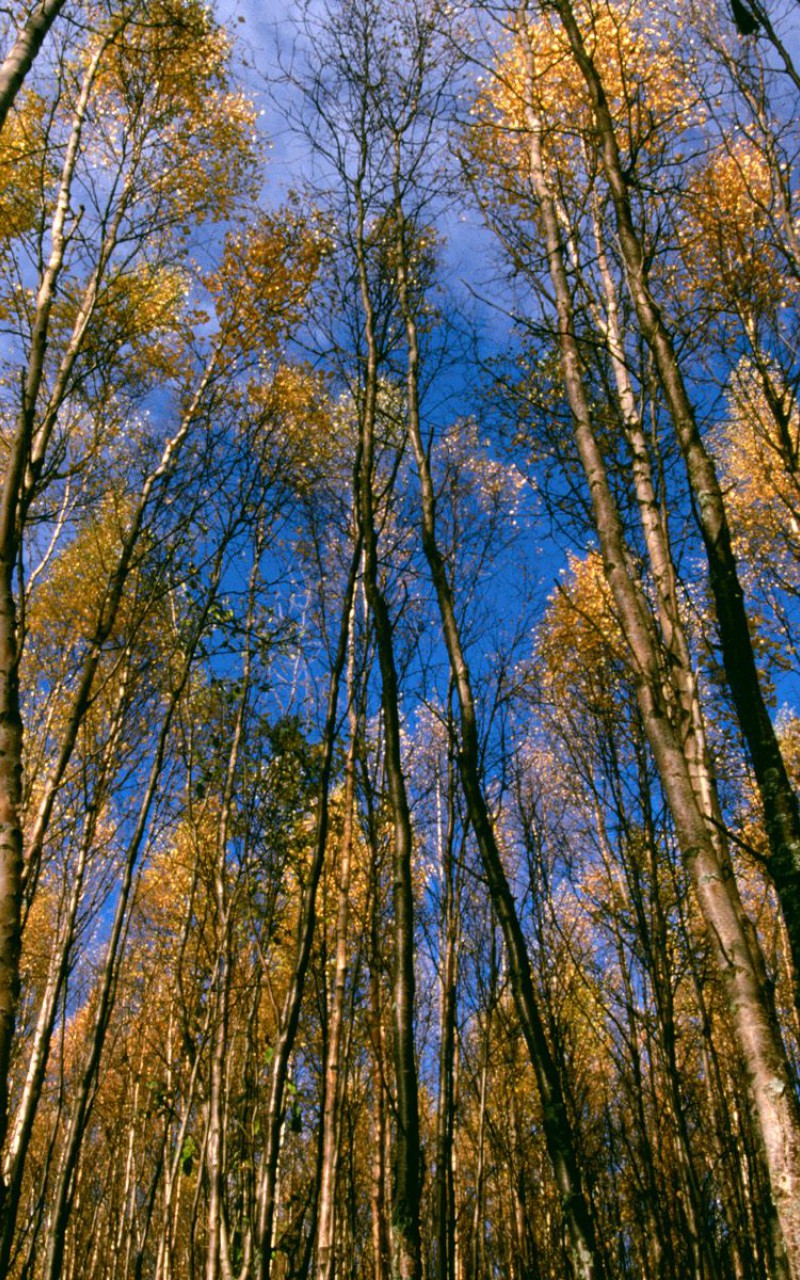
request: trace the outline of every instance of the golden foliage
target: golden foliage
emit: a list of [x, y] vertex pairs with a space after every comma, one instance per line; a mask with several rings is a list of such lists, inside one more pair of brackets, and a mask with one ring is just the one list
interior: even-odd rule
[[[91, 640], [96, 633], [110, 579], [117, 565], [123, 541], [129, 510], [128, 500], [108, 492], [76, 535], [51, 562], [47, 574], [32, 599], [28, 614], [28, 627], [33, 643], [39, 636], [65, 653], [78, 642]], [[133, 621], [129, 607], [123, 604], [113, 634], [120, 635]]]
[[331, 402], [328, 376], [306, 363], [280, 363], [270, 377], [251, 383], [249, 397], [271, 439], [277, 442], [284, 458], [283, 469], [284, 478], [298, 494], [311, 495], [341, 470], [342, 444], [337, 432], [335, 407]]
[[129, 156], [139, 156], [135, 199], [157, 203], [171, 221], [229, 218], [242, 194], [254, 187], [258, 151], [254, 108], [246, 96], [229, 85], [230, 39], [214, 20], [209, 8], [195, 0], [149, 0], [132, 14], [98, 23], [96, 38], [83, 53], [87, 64], [99, 40], [107, 40], [95, 89], [95, 109], [104, 126], [94, 135], [95, 159], [101, 166], [116, 167]]
[[[186, 351], [185, 338], [191, 316], [188, 309], [190, 286], [188, 273], [175, 265], [156, 264], [140, 258], [134, 270], [126, 268], [109, 275], [99, 293], [85, 337], [85, 345], [92, 350], [99, 365], [107, 361], [114, 374], [115, 382], [124, 381], [132, 388], [139, 388], [179, 376]], [[65, 290], [65, 298], [59, 309], [59, 323], [71, 327], [76, 310], [81, 300], [79, 291]]]
[[752, 141], [742, 135], [724, 142], [709, 153], [692, 176], [683, 200], [684, 214], [680, 226], [681, 249], [692, 278], [700, 288], [718, 304], [734, 311], [756, 309], [770, 313], [775, 307], [796, 301], [798, 283], [784, 273], [771, 231], [772, 176], [768, 160]]
[[275, 354], [289, 329], [301, 319], [309, 290], [318, 270], [327, 243], [319, 225], [292, 207], [285, 207], [272, 213], [262, 213], [256, 222], [227, 236], [221, 264], [207, 282], [216, 303], [218, 318], [229, 347], [254, 351], [260, 361]]
[[21, 94], [0, 135], [0, 242], [22, 234], [33, 226], [39, 205], [41, 188], [42, 167], [45, 150], [44, 124], [45, 104], [43, 99], [33, 92]]
[[614, 613], [613, 604], [599, 553], [592, 551], [582, 558], [570, 552], [567, 568], [556, 590], [551, 594], [545, 616], [537, 634], [537, 655], [543, 666], [542, 676], [545, 694], [556, 704], [589, 710], [598, 715], [613, 714], [621, 666], [625, 660], [624, 642]]
[[58, 895], [51, 879], [45, 876], [40, 882], [27, 915], [22, 940], [20, 963], [20, 986], [28, 1002], [43, 992], [47, 978], [51, 951], [58, 933]]
[[[527, 149], [533, 114], [542, 122], [544, 149], [567, 170], [583, 166], [587, 139], [593, 135], [593, 110], [584, 78], [573, 56], [563, 26], [555, 14], [545, 9], [531, 22], [517, 27], [511, 46], [496, 59], [492, 75], [484, 82], [472, 111], [476, 124], [476, 156], [502, 170], [526, 174], [528, 165]], [[574, 6], [587, 50], [596, 64], [621, 141], [633, 152], [663, 147], [665, 140], [698, 119], [676, 44], [670, 37], [652, 7], [639, 0], [624, 3]]]
[[726, 503], [739, 552], [750, 567], [760, 567], [773, 579], [778, 577], [795, 591], [800, 590], [800, 412], [788, 389], [781, 390], [775, 371], [765, 371], [772, 394], [767, 398], [764, 379], [748, 360], [741, 363], [730, 382], [727, 419], [716, 435], [715, 443], [726, 488]]

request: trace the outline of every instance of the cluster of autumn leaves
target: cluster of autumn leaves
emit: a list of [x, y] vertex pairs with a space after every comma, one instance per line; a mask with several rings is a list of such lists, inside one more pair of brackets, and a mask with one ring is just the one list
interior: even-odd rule
[[[7, 15], [0, 101], [0, 1273], [24, 1280], [342, 1277], [707, 1280], [800, 1279], [800, 732], [796, 710], [800, 476], [797, 68], [782, 4], [752, 6], [760, 28], [743, 40], [724, 5], [617, 0], [553, 0], [512, 9], [353, 0], [308, 8], [279, 96], [302, 129], [316, 183], [274, 206], [254, 106], [237, 83], [237, 51], [217, 16], [197, 0], [41, 1]], [[454, 209], [482, 222], [494, 256], [456, 264], [478, 296], [490, 289], [511, 318], [507, 349], [484, 361], [444, 268], [459, 258]]]

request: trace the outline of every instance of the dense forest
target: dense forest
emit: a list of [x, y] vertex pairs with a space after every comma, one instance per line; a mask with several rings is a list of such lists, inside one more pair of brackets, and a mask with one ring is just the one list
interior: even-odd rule
[[308, 0], [272, 31], [263, 14], [184, 0], [9, 0], [0, 22], [0, 1277], [46, 1280], [800, 1280], [800, 71], [797, 0], [326, 0]]

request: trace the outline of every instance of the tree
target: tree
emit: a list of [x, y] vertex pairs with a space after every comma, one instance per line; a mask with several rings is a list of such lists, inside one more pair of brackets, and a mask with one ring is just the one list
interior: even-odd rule
[[[374, 632], [380, 674], [386, 774], [393, 829], [393, 909], [394, 913], [393, 1044], [396, 1097], [396, 1128], [392, 1211], [397, 1273], [407, 1280], [421, 1275], [420, 1209], [421, 1177], [418, 1087], [414, 1037], [414, 909], [411, 867], [413, 840], [410, 810], [402, 759], [400, 693], [391, 614], [380, 563], [379, 441], [382, 379], [394, 347], [393, 314], [386, 304], [391, 282], [384, 265], [380, 216], [385, 211], [377, 143], [386, 152], [380, 129], [381, 101], [376, 102], [368, 81], [373, 74], [380, 83], [388, 71], [389, 43], [377, 38], [381, 21], [377, 7], [367, 2], [330, 16], [315, 33], [317, 48], [326, 50], [325, 67], [317, 69], [306, 88], [324, 132], [318, 150], [332, 149], [334, 177], [340, 185], [346, 220], [341, 229], [353, 258], [353, 291], [357, 300], [357, 366], [352, 380], [357, 429], [353, 489], [359, 539], [364, 551], [363, 581]], [[339, 131], [343, 107], [351, 126], [344, 135]]]
[[[76, 83], [65, 61], [63, 93], [55, 107], [52, 130], [64, 129], [63, 160], [54, 190], [44, 190], [44, 211], [31, 228], [35, 287], [34, 305], [19, 308], [20, 344], [10, 359], [21, 361], [8, 410], [16, 421], [9, 439], [0, 510], [0, 723], [3, 811], [0, 851], [0, 1137], [6, 1136], [7, 1086], [17, 989], [23, 856], [20, 808], [22, 800], [22, 729], [19, 687], [22, 627], [14, 578], [22, 566], [24, 537], [35, 504], [50, 480], [45, 464], [76, 380], [87, 377], [87, 341], [98, 306], [102, 309], [110, 290], [124, 289], [135, 254], [128, 247], [132, 227], [138, 225], [140, 237], [153, 232], [153, 263], [160, 263], [151, 275], [156, 292], [164, 286], [163, 263], [176, 244], [172, 236], [176, 225], [212, 212], [223, 191], [195, 190], [179, 211], [163, 187], [164, 150], [148, 152], [144, 143], [174, 137], [176, 129], [184, 131], [187, 147], [170, 158], [188, 160], [193, 142], [200, 142], [204, 161], [222, 138], [241, 152], [240, 181], [244, 181], [249, 144], [242, 135], [247, 115], [240, 102], [224, 92], [224, 51], [207, 18], [190, 8], [175, 12], [154, 40], [157, 17], [142, 9], [143, 25], [137, 27], [129, 13], [91, 34]], [[173, 68], [173, 80], [164, 79], [160, 96], [133, 85], [126, 70], [149, 55], [168, 60], [170, 43], [176, 40], [176, 23], [184, 45], [207, 54], [217, 41], [206, 71], [209, 88], [214, 84], [220, 107], [230, 107], [229, 128], [209, 137], [210, 112], [202, 122], [192, 121], [196, 88], [187, 63]], [[118, 179], [97, 192], [98, 204], [71, 226], [71, 210], [94, 123], [90, 108], [95, 95], [131, 114], [116, 149], [110, 148]], [[57, 296], [74, 296], [63, 317]], [[93, 243], [87, 226], [96, 212], [97, 239]], [[9, 302], [13, 314], [25, 290]], [[42, 176], [49, 183], [51, 169], [43, 165]], [[49, 252], [44, 249], [45, 228], [49, 228]]]
[[[795, 1220], [794, 1195], [786, 1190], [797, 1181], [798, 1120], [788, 1067], [765, 987], [763, 959], [734, 887], [707, 765], [702, 721], [679, 628], [664, 629], [651, 607], [634, 567], [635, 560], [610, 483], [604, 443], [596, 429], [568, 268], [569, 237], [565, 234], [556, 194], [559, 175], [557, 154], [552, 154], [539, 92], [536, 30], [524, 13], [515, 31], [521, 80], [516, 83], [503, 73], [502, 90], [516, 96], [524, 129], [520, 158], [541, 223], [554, 297], [564, 385], [573, 421], [576, 447], [591, 495], [593, 516], [608, 581], [629, 652], [643, 724], [669, 801], [683, 853], [694, 874], [697, 893], [718, 948], [743, 1051], [750, 1070], [776, 1208], [791, 1266], [797, 1269], [798, 1224]], [[587, 87], [587, 102], [599, 134], [598, 168], [606, 178], [636, 318], [653, 356], [699, 508], [721, 632], [730, 624], [724, 646], [727, 676], [734, 684], [736, 677], [727, 662], [738, 663], [743, 643], [753, 678], [758, 682], [719, 489], [708, 453], [701, 442], [671, 341], [649, 290], [645, 253], [636, 230], [613, 119], [597, 68], [570, 7], [559, 3], [553, 6], [566, 35], [566, 47]], [[651, 568], [656, 592], [662, 589], [661, 560], [652, 555]], [[774, 1109], [772, 1079], [780, 1080], [781, 1105]], [[672, 677], [665, 683], [662, 644], [667, 649]], [[783, 798], [797, 806], [788, 779]], [[732, 638], [741, 622], [746, 637]], [[788, 901], [784, 910], [787, 921], [793, 918]], [[678, 678], [682, 668], [689, 677], [688, 683]], [[758, 693], [748, 680], [749, 696]]]
[[603, 172], [608, 183], [628, 286], [641, 332], [651, 352], [685, 465], [705, 548], [726, 676], [760, 791], [770, 843], [770, 872], [781, 900], [796, 971], [800, 972], [800, 942], [796, 948], [791, 938], [800, 918], [800, 806], [788, 774], [760, 684], [742, 586], [736, 563], [723, 495], [713, 458], [704, 444], [674, 342], [651, 287], [643, 234], [636, 224], [618, 138], [600, 74], [587, 48], [570, 4], [556, 4], [574, 59], [585, 81], [599, 135]]

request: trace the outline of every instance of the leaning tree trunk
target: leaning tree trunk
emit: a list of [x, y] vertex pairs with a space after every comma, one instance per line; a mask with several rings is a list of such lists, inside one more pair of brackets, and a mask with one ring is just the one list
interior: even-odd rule
[[[0, 498], [0, 1150], [4, 1145], [8, 1120], [8, 1079], [19, 977], [22, 877], [23, 864], [20, 807], [22, 796], [22, 726], [19, 695], [19, 653], [14, 579], [21, 548], [23, 516], [26, 492], [26, 473], [33, 448], [37, 402], [44, 375], [44, 361], [52, 312], [67, 243], [66, 221], [70, 195], [90, 93], [98, 70], [101, 49], [97, 51], [86, 69], [73, 114], [50, 237], [50, 254], [39, 283], [27, 365], [21, 389], [21, 403], [15, 433], [10, 442]], [[13, 98], [14, 72], [6, 86], [7, 108]], [[4, 1202], [5, 1183], [0, 1179], [0, 1213]], [[0, 72], [0, 113], [3, 105], [2, 68]]]
[[18, 32], [16, 40], [0, 66], [0, 131], [18, 93], [46, 36], [65, 4], [65, 0], [40, 0], [30, 12]]

